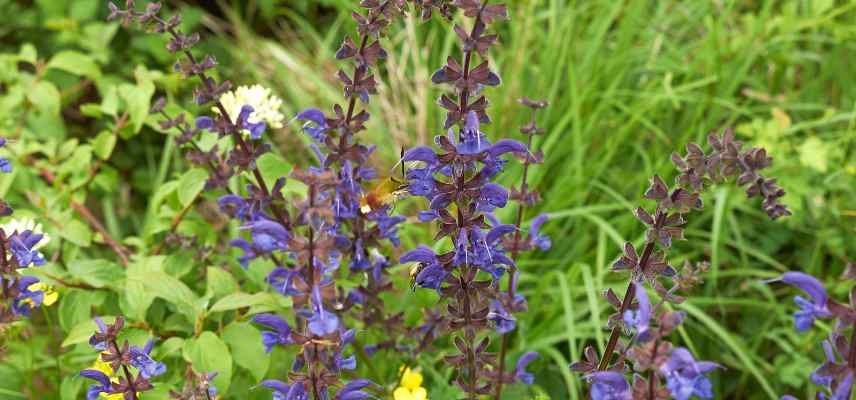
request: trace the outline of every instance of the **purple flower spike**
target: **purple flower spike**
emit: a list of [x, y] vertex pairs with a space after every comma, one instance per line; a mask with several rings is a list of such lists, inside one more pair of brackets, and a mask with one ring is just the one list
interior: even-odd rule
[[645, 342], [651, 339], [649, 328], [649, 324], [652, 313], [651, 304], [644, 286], [640, 283], [634, 282], [636, 297], [638, 304], [638, 310], [628, 310], [624, 312], [623, 317], [625, 323], [636, 331], [636, 340], [640, 342]]
[[290, 326], [283, 319], [276, 315], [272, 314], [258, 314], [252, 318], [252, 322], [272, 328], [275, 331], [262, 331], [262, 338], [263, 344], [267, 353], [270, 353], [275, 345], [284, 345], [292, 343]]
[[806, 292], [810, 297], [810, 299], [806, 299], [800, 296], [795, 296], [794, 300], [801, 309], [795, 313], [795, 329], [799, 332], [803, 332], [812, 327], [816, 318], [827, 318], [833, 316], [827, 307], [828, 298], [826, 290], [821, 283], [814, 276], [799, 272], [785, 272], [779, 279], [768, 281], [769, 282], [780, 280], [785, 283], [798, 288]]
[[703, 399], [708, 399], [713, 398], [712, 386], [709, 380], [704, 374], [715, 368], [720, 367], [716, 363], [705, 361], [696, 361], [690, 352], [684, 348], [676, 348], [672, 353], [668, 361], [660, 367], [660, 371], [665, 375], [667, 382], [666, 386], [676, 400], [688, 400], [691, 396], [696, 396]]
[[525, 370], [526, 366], [532, 361], [539, 357], [538, 353], [534, 352], [527, 352], [519, 358], [516, 365], [515, 378], [519, 381], [528, 385], [531, 385], [534, 381], [534, 375], [526, 371]]
[[596, 372], [586, 376], [592, 383], [591, 390], [591, 400], [631, 400], [632, 398], [630, 386], [623, 375], [619, 373], [610, 371]]
[[335, 314], [325, 311], [323, 307], [323, 302], [320, 294], [320, 290], [318, 286], [314, 286], [312, 292], [312, 301], [313, 315], [309, 318], [309, 322], [308, 326], [310, 331], [314, 334], [320, 336], [324, 336], [335, 332], [338, 328], [338, 319]]

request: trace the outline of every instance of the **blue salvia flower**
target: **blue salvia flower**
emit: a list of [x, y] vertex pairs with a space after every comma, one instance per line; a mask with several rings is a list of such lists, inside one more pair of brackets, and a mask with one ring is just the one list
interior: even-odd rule
[[542, 214], [532, 220], [529, 234], [530, 246], [538, 248], [543, 251], [549, 250], [551, 246], [551, 241], [549, 237], [540, 233], [540, 227], [548, 220], [548, 216], [546, 214]]
[[[0, 172], [7, 173], [11, 173], [12, 171], [12, 166], [11, 162], [7, 159], [3, 157], [0, 157]], [[4, 147], [8, 141], [4, 138], [0, 137], [0, 148]]]
[[631, 388], [624, 376], [618, 372], [608, 371], [595, 372], [585, 377], [591, 382], [591, 400], [632, 400]]
[[324, 113], [320, 110], [315, 108], [311, 108], [299, 112], [295, 118], [302, 121], [305, 121], [302, 127], [303, 131], [307, 132], [315, 141], [324, 143], [326, 138], [325, 134], [329, 128]]
[[285, 345], [293, 343], [291, 336], [291, 329], [287, 322], [278, 316], [273, 314], [258, 314], [253, 317], [252, 321], [258, 324], [274, 329], [274, 331], [262, 331], [262, 338], [263, 344], [267, 353], [271, 352], [274, 346], [279, 345]]
[[314, 286], [312, 290], [312, 297], [311, 301], [313, 311], [312, 315], [309, 319], [308, 328], [314, 335], [323, 336], [336, 332], [339, 326], [338, 318], [334, 314], [324, 310], [321, 298], [319, 286]]
[[300, 382], [290, 385], [284, 382], [276, 380], [265, 380], [258, 385], [264, 387], [273, 391], [273, 400], [309, 400], [309, 395], [306, 391], [305, 386]]
[[705, 399], [713, 398], [712, 386], [705, 374], [720, 365], [707, 361], [696, 361], [690, 352], [684, 348], [676, 348], [671, 354], [670, 358], [660, 367], [660, 371], [665, 377], [667, 382], [666, 385], [673, 397], [677, 400], [686, 400], [693, 396]]
[[32, 264], [38, 266], [44, 265], [45, 261], [44, 256], [34, 247], [45, 237], [41, 234], [37, 234], [28, 230], [24, 230], [26, 231], [13, 233], [8, 239], [10, 251], [17, 261], [19, 267], [24, 268]]
[[338, 400], [361, 400], [373, 397], [368, 393], [362, 390], [374, 384], [370, 381], [365, 379], [358, 379], [350, 382], [337, 391], [336, 398]]
[[87, 400], [95, 400], [99, 398], [102, 393], [107, 394], [113, 393], [112, 388], [112, 384], [109, 377], [102, 372], [97, 370], [85, 369], [79, 373], [79, 376], [90, 379], [95, 380], [97, 383], [90, 385], [87, 391]]
[[534, 382], [534, 375], [526, 371], [525, 369], [528, 364], [540, 356], [535, 352], [527, 352], [519, 358], [516, 365], [515, 376], [516, 380], [523, 383], [530, 385]]
[[163, 374], [166, 372], [166, 368], [165, 364], [156, 361], [151, 358], [150, 354], [154, 344], [154, 340], [149, 339], [143, 349], [135, 346], [131, 346], [129, 352], [131, 365], [139, 370], [141, 374], [144, 378], [149, 379]]
[[801, 272], [786, 272], [779, 278], [766, 282], [772, 282], [779, 281], [801, 289], [809, 295], [810, 299], [803, 298], [802, 296], [795, 296], [794, 300], [801, 309], [794, 314], [795, 320], [795, 329], [799, 332], [804, 332], [812, 327], [816, 318], [830, 318], [832, 314], [827, 307], [828, 297], [826, 290], [820, 282], [812, 276]]
[[632, 327], [636, 332], [636, 340], [640, 342], [647, 342], [651, 337], [649, 329], [650, 327], [650, 321], [652, 314], [652, 307], [646, 291], [643, 285], [638, 282], [634, 282], [636, 297], [638, 304], [638, 308], [634, 310], [627, 309], [624, 313], [623, 318], [628, 327]]

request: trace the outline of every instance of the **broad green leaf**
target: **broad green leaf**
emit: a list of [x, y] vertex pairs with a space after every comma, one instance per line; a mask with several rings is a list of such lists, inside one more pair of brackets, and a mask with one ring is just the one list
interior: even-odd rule
[[117, 282], [122, 279], [123, 272], [121, 267], [115, 263], [111, 261], [100, 259], [78, 259], [68, 263], [68, 271], [69, 275], [78, 280], [95, 287], [99, 288], [104, 287]]
[[97, 135], [92, 141], [92, 145], [95, 155], [104, 160], [109, 159], [117, 142], [117, 136], [108, 130], [104, 130]]
[[216, 302], [210, 309], [210, 312], [220, 312], [261, 305], [267, 305], [273, 308], [279, 305], [274, 294], [263, 292], [252, 294], [239, 292], [230, 294]]
[[186, 315], [190, 321], [194, 321], [205, 309], [199, 305], [199, 299], [194, 292], [179, 280], [161, 271], [152, 271], [141, 274], [141, 277], [146, 290], [176, 306], [178, 311]]
[[47, 64], [47, 68], [52, 68], [62, 70], [80, 76], [84, 76], [93, 79], [97, 79], [102, 75], [99, 67], [95, 61], [88, 55], [75, 51], [69, 50], [65, 50], [54, 55]]
[[188, 339], [185, 343], [183, 354], [188, 362], [192, 363], [194, 370], [199, 373], [204, 373], [217, 372], [218, 374], [213, 383], [217, 388], [219, 393], [227, 393], [231, 381], [232, 373], [232, 357], [228, 347], [215, 333], [208, 331], [204, 331], [195, 339]]
[[155, 256], [137, 260], [129, 265], [126, 273], [125, 288], [124, 296], [120, 299], [123, 310], [130, 318], [140, 321], [144, 320], [147, 311], [156, 297], [155, 294], [147, 289], [145, 279], [147, 279], [149, 273], [162, 272], [164, 256]]
[[137, 73], [137, 85], [124, 84], [120, 85], [118, 91], [119, 95], [125, 102], [126, 106], [125, 110], [129, 113], [130, 129], [124, 129], [120, 130], [120, 135], [126, 139], [137, 134], [144, 124], [149, 112], [151, 98], [155, 90], [155, 86], [148, 77], [147, 74]]
[[58, 234], [63, 238], [81, 247], [88, 247], [91, 243], [93, 234], [90, 228], [85, 224], [75, 219], [71, 219], [64, 224]]
[[[92, 334], [97, 331], [98, 327], [92, 318], [79, 323], [72, 328], [60, 346], [65, 347], [77, 344], [87, 342]], [[99, 317], [104, 321], [105, 324], [111, 324], [116, 321], [114, 316], [103, 316]]]
[[71, 289], [62, 294], [57, 311], [60, 327], [67, 332], [73, 327], [82, 322], [91, 318], [91, 311], [92, 307], [103, 302], [106, 295], [102, 292], [98, 291], [87, 291], [76, 289]]
[[278, 155], [277, 155], [272, 152], [268, 152], [258, 158], [257, 163], [258, 168], [266, 182], [270, 182], [271, 184], [281, 177], [287, 177], [293, 167]]
[[176, 355], [181, 355], [181, 351], [185, 343], [185, 339], [178, 337], [171, 337], [159, 345], [156, 349], [156, 359], [162, 359], [168, 356]]
[[230, 348], [235, 362], [239, 366], [250, 372], [257, 381], [261, 381], [266, 376], [270, 361], [270, 357], [266, 354], [259, 330], [245, 322], [231, 323], [222, 333], [223, 339]]
[[206, 170], [199, 168], [193, 168], [185, 173], [179, 180], [178, 187], [177, 187], [179, 202], [185, 207], [189, 205], [203, 189], [208, 176]]
[[39, 112], [52, 116], [59, 116], [61, 106], [60, 99], [60, 93], [56, 87], [50, 82], [42, 80], [32, 86], [27, 93], [27, 98]]
[[237, 282], [233, 276], [227, 271], [218, 267], [207, 267], [207, 293], [211, 294], [215, 299], [239, 291], [239, 287]]

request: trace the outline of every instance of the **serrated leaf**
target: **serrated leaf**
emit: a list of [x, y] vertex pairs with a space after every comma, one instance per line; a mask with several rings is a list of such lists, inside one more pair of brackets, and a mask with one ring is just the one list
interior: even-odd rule
[[190, 321], [195, 321], [204, 310], [199, 303], [199, 299], [194, 292], [181, 281], [161, 271], [156, 271], [152, 272], [147, 272], [141, 275], [145, 289], [159, 297], [176, 306], [177, 310], [186, 315]]
[[47, 68], [59, 69], [79, 76], [84, 76], [93, 80], [98, 78], [102, 75], [99, 66], [92, 58], [85, 54], [76, 51], [68, 50], [58, 52], [53, 56], [47, 64]]
[[193, 168], [185, 173], [179, 180], [178, 186], [177, 188], [179, 200], [183, 207], [187, 207], [196, 197], [202, 190], [208, 177], [208, 173], [204, 169], [198, 168]]
[[235, 362], [239, 366], [249, 371], [257, 381], [261, 381], [267, 373], [270, 361], [270, 357], [266, 354], [261, 338], [261, 334], [258, 329], [248, 323], [232, 323], [222, 333], [223, 339], [230, 348]]

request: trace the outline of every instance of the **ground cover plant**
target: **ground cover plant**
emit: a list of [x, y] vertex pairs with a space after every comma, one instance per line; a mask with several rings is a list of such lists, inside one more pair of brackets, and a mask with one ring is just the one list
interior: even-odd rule
[[[0, 398], [253, 399], [523, 399], [851, 398], [856, 348], [852, 292], [856, 169], [852, 80], [845, 63], [852, 46], [854, 5], [828, 2], [595, 2], [466, 0], [260, 1], [207, 4], [85, 1], [0, 1], [2, 15], [17, 15], [0, 32]], [[805, 292], [790, 302], [791, 286]]]

